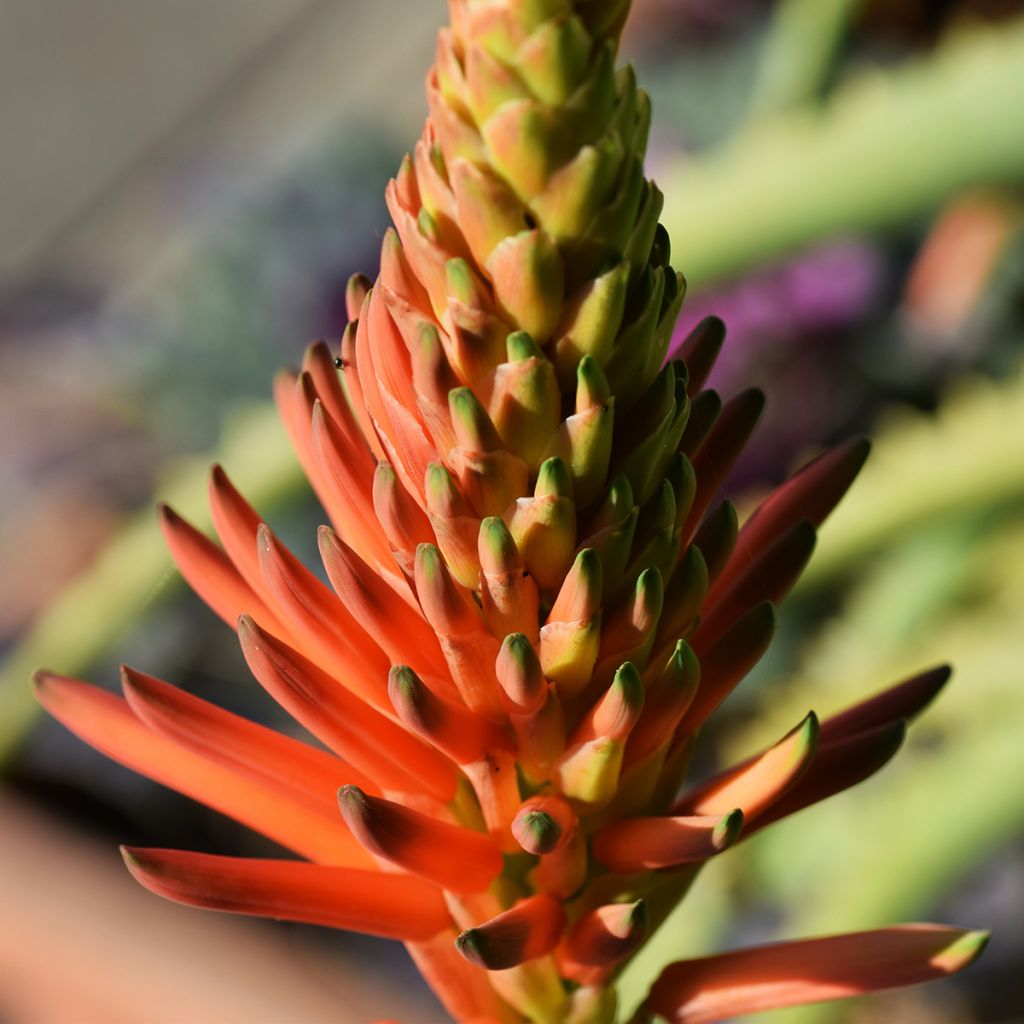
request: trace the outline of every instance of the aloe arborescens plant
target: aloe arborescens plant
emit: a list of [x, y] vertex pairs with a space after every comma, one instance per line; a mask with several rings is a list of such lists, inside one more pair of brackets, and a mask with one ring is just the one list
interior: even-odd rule
[[[822, 723], [812, 713], [770, 749], [712, 778], [686, 784], [687, 763], [702, 725], [769, 646], [777, 604], [808, 561], [818, 527], [860, 469], [867, 446], [855, 441], [820, 457], [766, 499], [740, 530], [732, 504], [713, 500], [762, 411], [756, 390], [723, 402], [703, 385], [724, 335], [719, 322], [705, 321], [666, 365], [668, 345], [685, 289], [659, 218], [662, 196], [642, 171], [650, 103], [614, 55], [629, 0], [451, 0], [452, 27], [440, 31], [425, 133], [386, 191], [394, 228], [384, 239], [377, 283], [354, 277], [347, 290], [349, 321], [337, 356], [322, 342], [309, 348], [301, 372], [279, 377], [275, 396], [298, 455], [333, 524], [318, 536], [329, 588], [292, 556], [217, 467], [209, 489], [219, 546], [164, 507], [161, 521], [177, 565], [196, 591], [234, 628], [254, 676], [327, 750], [248, 722], [139, 671], [123, 670], [124, 700], [81, 682], [41, 672], [39, 699], [77, 734], [122, 762], [233, 816], [298, 854], [304, 860], [250, 860], [162, 850], [125, 850], [129, 870], [148, 888], [185, 903], [353, 929], [402, 940], [450, 1013], [461, 1021], [614, 1021], [616, 973], [686, 891], [704, 862], [759, 829], [864, 779], [892, 757], [910, 719], [945, 683], [945, 670], [928, 671]], [[938, 977], [972, 961], [985, 936], [919, 924], [748, 950], [669, 965], [654, 983], [637, 1019], [659, 1015], [688, 1024]]]

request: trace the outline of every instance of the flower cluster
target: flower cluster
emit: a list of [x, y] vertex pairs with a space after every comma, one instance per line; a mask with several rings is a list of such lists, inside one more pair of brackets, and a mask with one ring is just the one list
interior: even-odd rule
[[[184, 903], [351, 929], [401, 940], [452, 1016], [462, 1021], [612, 1022], [616, 1017], [615, 975], [684, 894], [705, 862], [763, 827], [865, 779], [895, 754], [909, 720], [941, 689], [948, 672], [930, 670], [822, 723], [811, 713], [773, 747], [711, 778], [687, 782], [687, 767], [702, 725], [769, 647], [775, 611], [811, 555], [817, 528], [853, 480], [868, 451], [858, 440], [823, 455], [770, 495], [740, 529], [733, 504], [715, 498], [763, 409], [756, 389], [724, 401], [704, 384], [724, 336], [718, 320], [701, 322], [675, 359], [665, 360], [685, 287], [659, 219], [663, 197], [642, 171], [650, 102], [614, 56], [629, 0], [451, 0], [452, 27], [440, 31], [425, 132], [386, 191], [394, 228], [384, 238], [378, 279], [352, 278], [339, 354], [321, 342], [308, 348], [300, 373], [279, 376], [274, 393], [297, 454], [333, 525], [320, 528], [319, 546], [330, 587], [301, 565], [216, 467], [209, 492], [218, 545], [165, 507], [161, 521], [176, 564], [194, 589], [235, 629], [253, 676], [322, 746], [275, 733], [133, 669], [123, 670], [123, 699], [76, 680], [40, 673], [39, 700], [74, 731], [110, 756], [245, 823], [303, 859], [255, 860], [162, 850], [126, 849], [128, 868], [147, 888]], [[936, 977], [966, 965], [979, 951], [983, 935], [921, 925], [747, 950], [669, 965], [653, 986], [640, 1014], [689, 1024]]]

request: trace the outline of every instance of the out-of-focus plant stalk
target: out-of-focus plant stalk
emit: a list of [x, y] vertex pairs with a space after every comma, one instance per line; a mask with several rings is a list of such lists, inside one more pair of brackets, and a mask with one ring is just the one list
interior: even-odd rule
[[751, 101], [751, 115], [758, 118], [782, 112], [819, 97], [829, 78], [838, 50], [860, 0], [784, 0], [774, 8], [761, 52], [759, 66]]
[[980, 182], [1024, 180], [1024, 134], [1015, 128], [1024, 122], [1024, 23], [1022, 19], [993, 30], [981, 30], [948, 43], [934, 57], [884, 72], [864, 73], [838, 90], [827, 104], [763, 120], [716, 153], [682, 164], [658, 175], [666, 199], [663, 218], [692, 288], [740, 273], [754, 264], [837, 232], [891, 229], [928, 213], [950, 192]]

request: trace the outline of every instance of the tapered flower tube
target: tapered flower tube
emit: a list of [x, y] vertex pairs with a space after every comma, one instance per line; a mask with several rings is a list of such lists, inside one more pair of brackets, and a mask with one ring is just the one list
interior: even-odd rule
[[[615, 1024], [617, 975], [709, 861], [758, 830], [866, 779], [896, 754], [908, 725], [946, 683], [947, 669], [929, 670], [821, 722], [812, 712], [777, 744], [707, 778], [687, 777], [704, 725], [769, 648], [779, 607], [812, 554], [818, 529], [858, 474], [868, 447], [858, 439], [819, 456], [769, 495], [744, 522], [721, 486], [761, 417], [765, 397], [755, 389], [724, 397], [705, 387], [726, 332], [716, 318], [703, 321], [666, 362], [685, 287], [660, 218], [662, 193], [643, 175], [650, 101], [615, 55], [630, 0], [451, 0], [427, 82], [429, 115], [422, 135], [384, 191], [393, 226], [383, 237], [377, 280], [356, 274], [347, 285], [341, 342], [309, 345], [298, 370], [279, 373], [272, 387], [284, 427], [329, 523], [317, 535], [327, 583], [289, 550], [217, 466], [208, 490], [216, 541], [164, 506], [159, 521], [180, 573], [233, 630], [253, 676], [318, 745], [270, 731], [132, 668], [123, 672], [124, 699], [80, 681], [41, 672], [37, 697], [56, 718], [107, 755], [232, 817], [303, 859], [252, 860], [166, 850], [126, 850], [128, 870], [152, 891], [190, 905], [328, 925], [400, 940], [455, 1020], [512, 1024]], [[982, 948], [981, 933], [918, 925], [749, 950], [669, 965], [632, 1020], [693, 1024], [938, 977], [967, 965]]]

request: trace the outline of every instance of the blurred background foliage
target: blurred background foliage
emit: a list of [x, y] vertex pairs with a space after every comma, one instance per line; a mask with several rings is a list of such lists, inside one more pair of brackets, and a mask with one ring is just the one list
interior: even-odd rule
[[[989, 954], [968, 974], [933, 988], [785, 1014], [785, 1021], [1011, 1023], [1023, 1018], [1024, 890], [1024, 10], [1016, 0], [639, 0], [625, 45], [656, 105], [649, 168], [666, 194], [665, 220], [691, 287], [680, 329], [713, 312], [729, 324], [729, 339], [712, 383], [725, 394], [756, 383], [769, 393], [769, 412], [729, 489], [743, 509], [821, 446], [862, 431], [875, 446], [864, 475], [824, 529], [807, 577], [786, 604], [773, 650], [731, 701], [709, 744], [708, 766], [773, 742], [812, 707], [825, 715], [920, 668], [950, 660], [955, 680], [919, 723], [898, 759], [873, 781], [755, 838], [712, 866], [622, 985], [627, 1000], [660, 962], [720, 946], [929, 918], [996, 928]], [[27, 677], [40, 664], [114, 685], [120, 658], [265, 721], [282, 724], [247, 679], [231, 634], [176, 583], [150, 509], [160, 497], [203, 526], [206, 465], [217, 458], [299, 553], [311, 553], [316, 510], [266, 402], [272, 374], [314, 338], [340, 336], [344, 280], [356, 268], [372, 273], [386, 220], [381, 189], [425, 115], [420, 85], [443, 4], [380, 0], [372, 5], [312, 0], [92, 1], [0, 1], [0, 131], [14, 142], [0, 170], [5, 195], [17, 197], [0, 212], [0, 547], [5, 583], [0, 601], [0, 753], [4, 774], [0, 819], [0, 885], [15, 885], [11, 836], [36, 834], [21, 820], [28, 807], [76, 830], [59, 868], [75, 878], [95, 838], [236, 852], [262, 849], [255, 837], [109, 764], [33, 713]], [[384, 991], [386, 971], [405, 970], [401, 949], [308, 930], [245, 922], [248, 935], [350, 965], [352, 991]], [[51, 920], [58, 942], [48, 976], [77, 986], [76, 900], [56, 906], [43, 887], [11, 912]], [[0, 1021], [53, 1019], [54, 1000], [25, 965], [0, 988]], [[440, 1020], [429, 996], [410, 988], [406, 1024]], [[0, 982], [14, 969], [0, 944]]]

